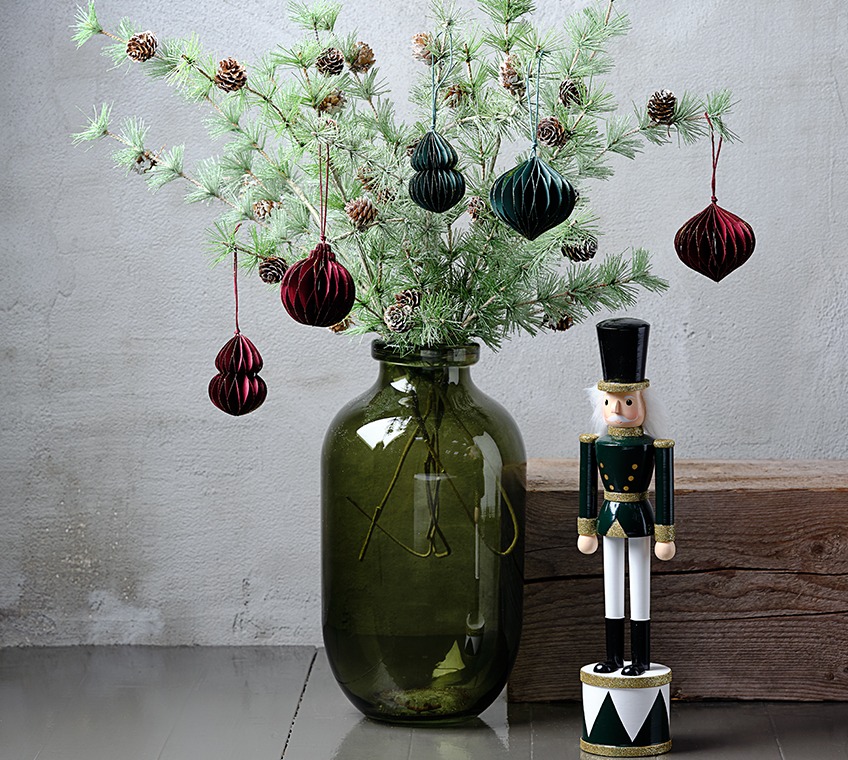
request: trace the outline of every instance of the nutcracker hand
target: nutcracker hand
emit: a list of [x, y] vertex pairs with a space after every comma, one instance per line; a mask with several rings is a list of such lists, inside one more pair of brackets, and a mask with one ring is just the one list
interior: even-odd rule
[[657, 542], [655, 546], [655, 553], [657, 558], [664, 561], [670, 560], [675, 556], [676, 552], [675, 542]]
[[598, 549], [598, 540], [596, 535], [589, 536], [585, 535], [582, 535], [578, 537], [577, 547], [580, 552], [586, 554], [592, 554]]

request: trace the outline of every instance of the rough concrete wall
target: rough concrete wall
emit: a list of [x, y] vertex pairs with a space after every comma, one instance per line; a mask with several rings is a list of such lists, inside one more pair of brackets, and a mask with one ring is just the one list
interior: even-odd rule
[[[1, 281], [3, 395], [0, 440], [0, 644], [145, 643], [166, 644], [315, 643], [320, 639], [318, 459], [323, 432], [338, 406], [370, 384], [376, 371], [366, 345], [287, 321], [275, 296], [254, 279], [243, 284], [243, 328], [264, 353], [270, 395], [262, 411], [243, 419], [227, 418], [205, 398], [214, 355], [231, 333], [230, 287], [225, 269], [208, 269], [203, 231], [214, 210], [181, 204], [182, 189], [175, 184], [151, 196], [137, 177], [125, 178], [111, 167], [104, 144], [87, 153], [68, 144], [90, 104], [114, 100], [116, 115], [140, 114], [150, 122], [152, 144], [187, 141], [187, 162], [205, 155], [201, 108], [181, 103], [160, 83], [108, 70], [95, 41], [78, 53], [69, 40], [71, 3], [11, 3], [0, 24], [8, 78], [0, 139], [3, 157], [0, 212], [4, 269]], [[634, 313], [654, 323], [649, 375], [666, 397], [676, 420], [679, 457], [836, 458], [848, 456], [844, 394], [848, 269], [844, 262], [846, 190], [846, 9], [839, 0], [818, 3], [642, 0], [630, 4], [634, 32], [614, 48], [619, 64], [610, 81], [622, 102], [641, 101], [656, 88], [703, 90], [728, 85], [740, 102], [731, 124], [746, 141], [723, 152], [719, 200], [754, 224], [758, 249], [749, 263], [718, 286], [679, 264], [671, 244], [676, 228], [708, 202], [708, 146], [651, 148], [638, 162], [617, 159], [615, 181], [593, 187], [595, 206], [604, 218], [604, 252], [642, 244], [655, 252], [655, 268], [673, 284], [668, 296], [643, 298]], [[485, 355], [474, 374], [479, 385], [510, 408], [522, 427], [530, 456], [573, 456], [589, 415], [581, 391], [600, 374], [594, 330], [589, 325], [566, 333], [514, 340], [499, 356]], [[128, 13], [162, 35], [197, 30], [214, 53], [249, 59], [289, 36], [282, 3], [136, 2], [101, 1], [104, 21]], [[406, 41], [425, 24], [425, 4], [356, 1], [344, 15], [372, 45], [397, 94], [404, 92], [415, 69]], [[541, 18], [551, 24], [582, 3], [539, 0]]]

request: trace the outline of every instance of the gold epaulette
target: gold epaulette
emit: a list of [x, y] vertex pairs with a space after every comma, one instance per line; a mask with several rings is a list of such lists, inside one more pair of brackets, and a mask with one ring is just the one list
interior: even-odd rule
[[655, 439], [653, 442], [653, 446], [656, 448], [672, 448], [675, 444], [674, 440], [670, 439]]
[[581, 443], [592, 443], [596, 441], [600, 437], [596, 434], [582, 434], [578, 437]]

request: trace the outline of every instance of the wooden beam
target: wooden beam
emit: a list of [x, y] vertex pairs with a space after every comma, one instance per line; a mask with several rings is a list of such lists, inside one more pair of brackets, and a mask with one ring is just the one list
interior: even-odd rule
[[[674, 669], [673, 696], [685, 699], [718, 698], [757, 699], [848, 700], [848, 460], [759, 462], [681, 461], [676, 463], [677, 558], [666, 564], [653, 559], [652, 655]], [[581, 555], [576, 548], [577, 462], [573, 460], [531, 460], [528, 469], [528, 508], [526, 542], [525, 626], [521, 649], [510, 684], [510, 698], [516, 702], [579, 698], [578, 668], [603, 654], [603, 605], [601, 557]]]

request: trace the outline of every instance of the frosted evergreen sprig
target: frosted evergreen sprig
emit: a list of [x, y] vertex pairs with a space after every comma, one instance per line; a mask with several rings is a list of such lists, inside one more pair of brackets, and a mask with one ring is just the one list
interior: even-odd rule
[[[118, 143], [117, 164], [140, 172], [152, 190], [177, 179], [188, 184], [187, 202], [220, 202], [224, 210], [208, 234], [214, 260], [229, 259], [236, 249], [245, 268], [278, 254], [292, 264], [311, 250], [318, 235], [317, 191], [319, 146], [331, 146], [328, 236], [337, 256], [354, 275], [358, 293], [349, 334], [375, 332], [399, 348], [480, 340], [496, 349], [514, 332], [537, 332], [552, 320], [569, 317], [578, 322], [601, 310], [632, 306], [638, 292], [661, 292], [668, 284], [651, 273], [648, 253], [641, 249], [575, 265], [567, 263], [561, 251], [602, 234], [589, 201], [590, 181], [612, 176], [614, 155], [633, 159], [647, 144], [688, 143], [707, 135], [705, 112], [726, 139], [733, 137], [724, 119], [731, 106], [730, 94], [722, 90], [703, 99], [687, 92], [679, 99], [670, 124], [655, 124], [639, 106], [629, 115], [621, 111], [602, 80], [613, 64], [608, 45], [629, 30], [629, 20], [610, 0], [595, 3], [565, 20], [559, 28], [544, 30], [533, 26], [531, 0], [477, 0], [486, 23], [479, 25], [447, 2], [433, 3], [430, 51], [434, 68], [424, 65], [409, 94], [421, 117], [412, 125], [398, 121], [387, 84], [376, 65], [364, 71], [353, 70], [359, 36], [351, 30], [337, 31], [340, 4], [291, 2], [288, 14], [303, 36], [288, 47], [278, 46], [246, 68], [246, 79], [235, 92], [226, 92], [215, 82], [218, 63], [196, 35], [159, 40], [151, 58], [135, 63], [149, 76], [167, 81], [181, 97], [202, 107], [209, 135], [221, 144], [218, 156], [201, 158], [187, 171], [182, 146], [154, 151], [146, 145], [147, 129], [142, 120], [127, 118], [115, 132], [110, 126], [111, 106], [98, 109], [74, 142], [108, 138]], [[527, 134], [528, 101], [501, 86], [498, 72], [507, 55], [519, 72], [542, 53], [544, 60], [538, 75], [533, 67], [524, 85], [539, 90], [540, 116], [557, 117], [567, 138], [557, 147], [539, 146], [539, 153], [579, 188], [581, 199], [569, 220], [530, 244], [496, 220], [486, 202], [493, 181], [508, 165], [501, 156], [508, 147], [518, 147], [518, 160], [525, 158], [533, 137]], [[469, 193], [480, 197], [473, 222], [462, 204], [442, 215], [429, 214], [412, 203], [405, 188], [412, 173], [408, 154], [429, 126], [433, 75], [445, 82], [439, 94], [451, 92], [450, 102], [437, 99], [437, 127], [458, 150]], [[80, 45], [98, 35], [109, 39], [104, 50], [117, 66], [127, 61], [127, 42], [141, 27], [124, 19], [113, 32], [103, 28], [91, 3], [78, 11], [74, 39]], [[408, 288], [423, 294], [408, 333], [390, 332], [382, 316], [397, 294]], [[366, 195], [378, 212], [373, 224], [359, 229], [347, 215], [345, 204]], [[329, 46], [340, 49], [347, 66], [328, 77], [316, 69], [316, 61]], [[562, 102], [559, 85], [571, 80], [580, 97]], [[448, 39], [453, 47], [455, 67], [448, 69]]]

